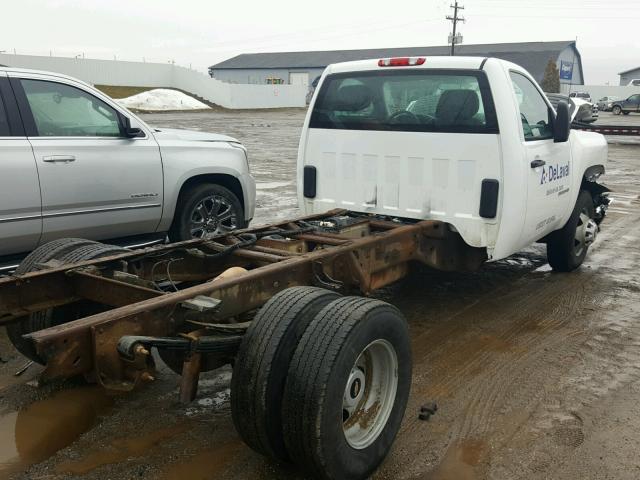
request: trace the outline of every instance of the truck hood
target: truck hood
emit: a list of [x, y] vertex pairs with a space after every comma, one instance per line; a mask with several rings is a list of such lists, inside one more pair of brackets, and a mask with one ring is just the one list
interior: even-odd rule
[[206, 132], [177, 129], [165, 128], [154, 128], [153, 133], [157, 140], [174, 140], [189, 141], [212, 142], [227, 142], [240, 143], [235, 138], [224, 135]]

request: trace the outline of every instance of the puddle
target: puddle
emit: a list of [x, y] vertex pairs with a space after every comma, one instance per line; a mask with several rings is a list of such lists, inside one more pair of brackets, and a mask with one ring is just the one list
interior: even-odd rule
[[214, 480], [229, 467], [235, 457], [244, 445], [240, 441], [228, 443], [201, 451], [187, 458], [181, 462], [176, 463], [170, 466], [159, 478], [162, 480]]
[[487, 450], [487, 443], [481, 440], [469, 439], [459, 441], [450, 446], [441, 462], [429, 478], [432, 480], [479, 480], [483, 477], [477, 468], [482, 462]]
[[43, 461], [70, 444], [93, 426], [98, 415], [105, 410], [113, 403], [113, 399], [105, 394], [104, 390], [98, 387], [87, 387], [58, 392], [47, 399], [35, 402], [19, 412], [12, 412], [0, 418], [0, 476], [21, 471], [33, 464]]
[[77, 475], [83, 475], [101, 466], [123, 462], [130, 458], [141, 457], [150, 450], [158, 446], [169, 439], [181, 434], [185, 432], [189, 427], [188, 423], [184, 422], [177, 425], [151, 431], [136, 437], [123, 437], [112, 441], [109, 447], [89, 453], [86, 457], [76, 461], [71, 461], [62, 463], [56, 467], [56, 472]]

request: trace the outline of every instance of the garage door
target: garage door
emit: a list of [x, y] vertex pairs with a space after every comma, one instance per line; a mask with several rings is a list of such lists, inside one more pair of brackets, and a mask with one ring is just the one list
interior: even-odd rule
[[306, 73], [290, 73], [290, 84], [293, 85], [301, 85], [308, 86], [309, 84], [309, 74], [305, 72]]

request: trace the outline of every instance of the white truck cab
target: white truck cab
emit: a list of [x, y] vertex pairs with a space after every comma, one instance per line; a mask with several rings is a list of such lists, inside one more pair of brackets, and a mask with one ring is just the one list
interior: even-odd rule
[[299, 204], [308, 215], [336, 208], [403, 219], [439, 220], [459, 234], [468, 246], [486, 249], [487, 260], [504, 258], [537, 241], [547, 241], [551, 265], [558, 270], [571, 270], [581, 264], [589, 244], [593, 241], [607, 204], [606, 189], [594, 182], [604, 171], [607, 159], [607, 142], [601, 134], [570, 130], [567, 106], [562, 101], [556, 112], [534, 79], [520, 66], [495, 58], [467, 57], [414, 57], [360, 61], [330, 65], [324, 72], [309, 109], [300, 140], [298, 162]]

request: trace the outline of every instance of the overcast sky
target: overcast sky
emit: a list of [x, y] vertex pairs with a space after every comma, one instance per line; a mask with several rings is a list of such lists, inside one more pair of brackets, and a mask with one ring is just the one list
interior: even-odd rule
[[[178, 64], [205, 71], [207, 66], [241, 53], [268, 51], [286, 51], [443, 45], [452, 26], [444, 18], [450, 11], [450, 0], [400, 0], [388, 1], [336, 0], [237, 0], [233, 1], [199, 0], [22, 0], [9, 2], [3, 9], [0, 37], [0, 51], [47, 55], [73, 56], [84, 53], [87, 58], [115, 58], [124, 60], [165, 62], [173, 60]], [[467, 22], [460, 27], [465, 43], [488, 43], [530, 41], [578, 40], [587, 84], [618, 83], [617, 73], [640, 65], [640, 0], [461, 0]]]

